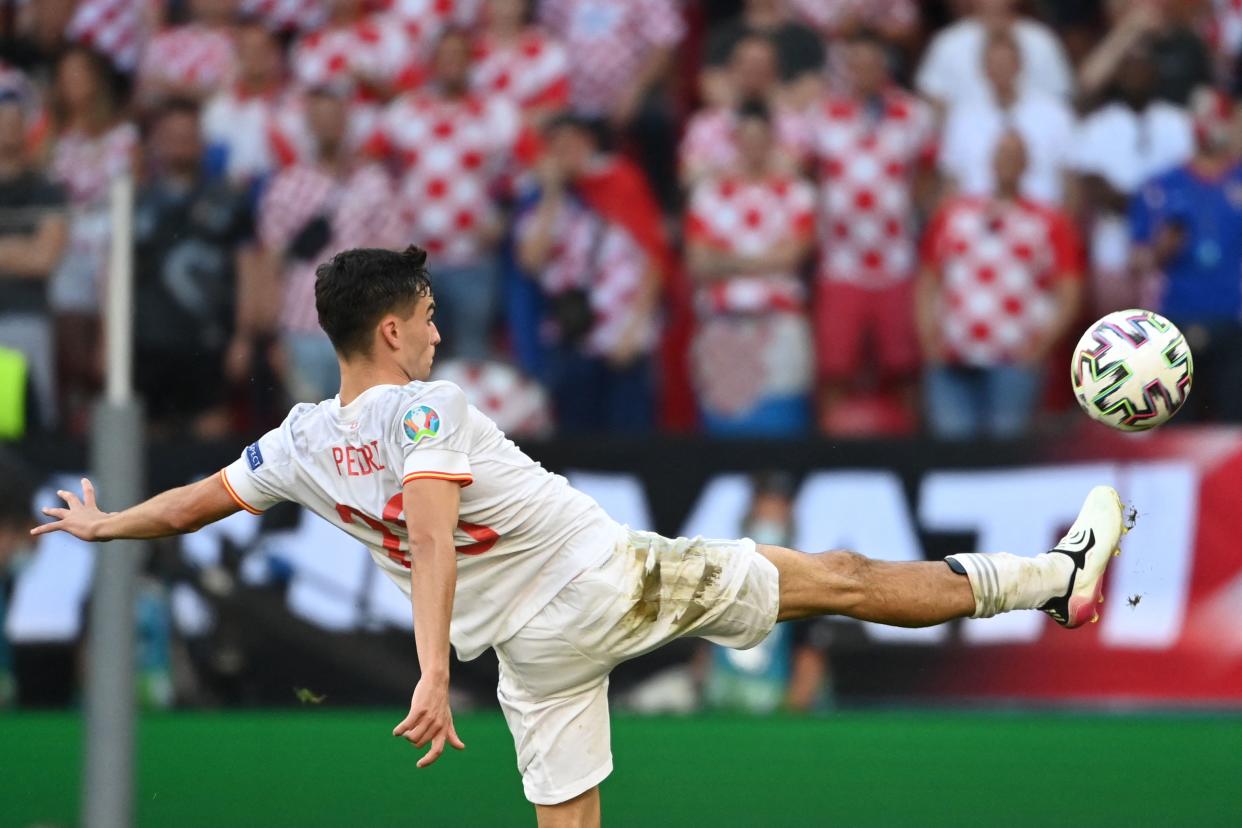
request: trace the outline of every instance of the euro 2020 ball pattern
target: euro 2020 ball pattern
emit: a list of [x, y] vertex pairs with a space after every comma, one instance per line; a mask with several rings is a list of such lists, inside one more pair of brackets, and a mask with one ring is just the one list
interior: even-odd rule
[[1076, 399], [1088, 416], [1106, 425], [1124, 431], [1145, 431], [1166, 423], [1183, 405], [1190, 391], [1193, 373], [1191, 352], [1180, 330], [1161, 315], [1148, 310], [1130, 309], [1108, 314], [1089, 327], [1075, 347], [1071, 367], [1071, 378]]

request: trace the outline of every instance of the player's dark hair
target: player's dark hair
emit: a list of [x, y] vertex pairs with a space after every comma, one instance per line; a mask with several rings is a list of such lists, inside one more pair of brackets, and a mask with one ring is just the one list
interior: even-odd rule
[[401, 252], [383, 249], [361, 248], [342, 251], [316, 269], [315, 294], [319, 323], [338, 353], [345, 357], [369, 353], [374, 330], [381, 318], [390, 312], [405, 317], [412, 312], [419, 299], [432, 294], [430, 275], [426, 267], [427, 252], [412, 245]]

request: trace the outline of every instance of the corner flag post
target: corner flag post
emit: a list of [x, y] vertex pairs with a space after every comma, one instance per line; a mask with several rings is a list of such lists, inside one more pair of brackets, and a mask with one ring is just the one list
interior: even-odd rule
[[[96, 549], [89, 621], [85, 710], [85, 752], [81, 823], [89, 828], [125, 828], [134, 823], [135, 651], [135, 587], [142, 549], [136, 541], [113, 541]], [[129, 174], [113, 180], [111, 191], [111, 248], [104, 312], [106, 390], [93, 415], [90, 466], [102, 500], [114, 509], [137, 502], [143, 495], [143, 433], [141, 404], [133, 397], [133, 218], [134, 184]]]

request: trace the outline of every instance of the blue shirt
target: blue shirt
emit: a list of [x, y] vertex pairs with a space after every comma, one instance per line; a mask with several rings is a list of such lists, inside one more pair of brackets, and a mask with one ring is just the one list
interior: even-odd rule
[[1164, 225], [1180, 227], [1185, 232], [1185, 243], [1181, 249], [1164, 267], [1165, 278], [1159, 311], [1177, 322], [1210, 322], [1242, 319], [1242, 164], [1237, 164], [1217, 179], [1207, 179], [1187, 165], [1151, 179], [1132, 199], [1130, 213], [1131, 234], [1136, 243], [1151, 245]]

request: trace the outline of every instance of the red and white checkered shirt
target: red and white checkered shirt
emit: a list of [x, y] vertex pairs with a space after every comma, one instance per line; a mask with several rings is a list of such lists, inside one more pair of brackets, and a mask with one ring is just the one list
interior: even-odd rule
[[450, 27], [471, 29], [479, 24], [484, 4], [482, 0], [377, 0], [376, 5], [384, 10], [401, 23], [417, 52], [420, 62], [429, 62], [437, 42], [442, 34]]
[[[686, 232], [688, 240], [705, 244], [726, 253], [748, 257], [760, 256], [787, 242], [808, 240], [813, 236], [816, 198], [814, 187], [806, 181], [781, 175], [774, 175], [762, 180], [748, 180], [731, 176], [710, 179], [699, 184], [692, 191], [687, 216]], [[725, 313], [759, 314], [774, 311], [800, 311], [805, 303], [805, 290], [795, 271], [761, 274], [747, 274], [716, 280], [699, 288], [697, 298], [700, 311], [706, 315]]]
[[243, 14], [256, 17], [264, 21], [269, 28], [278, 31], [308, 31], [321, 27], [327, 18], [327, 8], [324, 0], [242, 0], [240, 8]]
[[990, 366], [1020, 359], [1032, 341], [1056, 323], [1055, 287], [1061, 279], [1082, 277], [1081, 245], [1069, 218], [1055, 209], [1024, 200], [1004, 202], [988, 198], [961, 196], [949, 200], [938, 212], [924, 237], [923, 262], [938, 271], [943, 299], [939, 316], [944, 340], [951, 361], [974, 366]]
[[165, 29], [153, 37], [144, 51], [138, 72], [139, 85], [148, 87], [171, 86], [207, 90], [218, 88], [231, 81], [236, 70], [236, 56], [232, 39], [226, 31], [194, 23]]
[[[548, 262], [537, 278], [544, 291], [553, 297], [572, 289], [586, 289], [595, 319], [595, 325], [587, 335], [583, 348], [588, 353], [599, 356], [610, 354], [624, 343], [630, 331], [637, 327], [638, 343], [644, 352], [650, 352], [656, 346], [658, 329], [655, 315], [648, 312], [639, 317], [639, 300], [649, 264], [647, 254], [623, 226], [613, 223], [601, 223], [603, 219], [574, 199], [565, 198], [554, 219], [552, 236], [556, 239]], [[530, 210], [519, 219], [514, 233], [519, 240], [531, 231], [536, 210]]]
[[224, 171], [231, 181], [247, 182], [299, 161], [308, 161], [312, 157], [313, 149], [301, 108], [290, 90], [278, 88], [266, 94], [249, 94], [234, 86], [221, 91], [208, 100], [202, 111], [203, 139], [213, 150], [224, 153]]
[[362, 166], [342, 180], [315, 166], [298, 164], [283, 171], [276, 176], [260, 203], [258, 218], [259, 237], [265, 248], [282, 253], [299, 231], [314, 218], [331, 212], [332, 237], [329, 245], [315, 261], [291, 262], [285, 267], [283, 299], [280, 321], [283, 330], [293, 332], [313, 332], [319, 330], [314, 293], [315, 268], [317, 263], [342, 250], [358, 247], [381, 247], [395, 249], [403, 245], [405, 240], [389, 176], [376, 164]]
[[930, 106], [914, 96], [895, 89], [886, 93], [880, 101], [881, 110], [874, 120], [866, 113], [866, 105], [849, 97], [831, 96], [821, 105], [812, 123], [812, 151], [820, 168], [820, 277], [880, 288], [911, 277], [916, 259], [913, 193], [913, 175], [918, 165], [931, 163], [934, 157], [935, 120]]
[[484, 34], [476, 42], [475, 62], [472, 71], [472, 85], [481, 94], [506, 95], [524, 110], [565, 107], [569, 101], [569, 66], [567, 53], [560, 43], [539, 29], [530, 27], [513, 42], [502, 44]]
[[352, 25], [322, 29], [306, 35], [298, 40], [291, 54], [291, 65], [295, 82], [306, 88], [342, 82], [352, 83], [361, 79], [380, 85], [397, 89], [408, 89], [417, 86], [424, 77], [425, 68], [422, 56], [415, 47], [405, 27], [392, 15], [368, 15]]
[[477, 231], [499, 220], [493, 197], [494, 188], [515, 159], [522, 130], [520, 110], [506, 98], [469, 95], [460, 99], [448, 99], [429, 88], [400, 96], [383, 111], [368, 147], [374, 154], [397, 158], [405, 169], [399, 187], [401, 205], [407, 224], [407, 239], [427, 249], [439, 264], [454, 266], [474, 264], [485, 255]]
[[610, 110], [639, 72], [652, 49], [673, 46], [683, 38], [685, 27], [679, 5], [671, 0], [544, 0], [539, 5], [539, 16], [542, 23], [566, 45], [573, 70], [571, 77], [571, 102], [576, 110], [589, 114], [603, 114]]
[[[739, 160], [738, 150], [734, 135], [737, 123], [737, 113], [729, 106], [698, 110], [689, 120], [679, 148], [679, 162], [683, 174], [695, 178], [731, 173]], [[810, 136], [808, 119], [790, 109], [778, 108], [773, 111], [773, 124], [777, 150], [781, 155], [781, 162], [791, 169], [804, 166], [810, 147]]]
[[152, 28], [151, 23], [157, 19], [159, 0], [80, 0], [67, 28], [66, 35], [70, 41], [83, 44], [108, 56], [116, 66], [125, 71], [132, 71], [138, 66], [142, 50]]
[[76, 208], [91, 208], [105, 206], [108, 202], [111, 182], [116, 177], [132, 172], [134, 154], [139, 142], [139, 131], [133, 123], [119, 123], [97, 138], [70, 131], [60, 136], [54, 143], [49, 166], [50, 176], [66, 188], [70, 206]]

